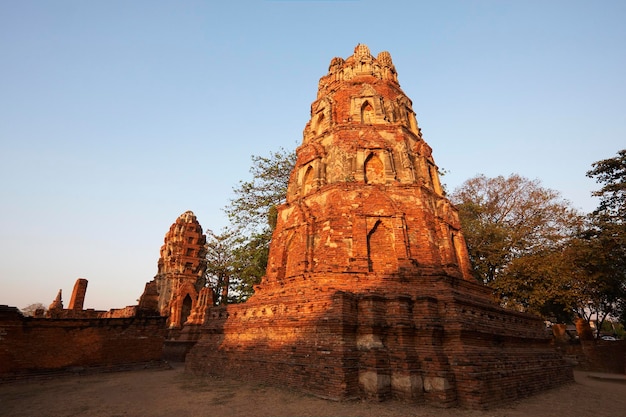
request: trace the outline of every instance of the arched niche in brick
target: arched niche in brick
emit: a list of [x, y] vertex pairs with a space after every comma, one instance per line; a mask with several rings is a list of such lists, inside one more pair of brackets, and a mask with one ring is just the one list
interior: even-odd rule
[[306, 195], [310, 192], [316, 188], [315, 185], [315, 176], [313, 168], [310, 164], [306, 169], [302, 180], [302, 195]]
[[301, 226], [291, 232], [285, 247], [285, 272], [284, 277], [287, 278], [304, 273], [306, 270], [306, 261], [308, 250], [306, 243], [306, 233], [303, 226]]
[[368, 218], [367, 249], [368, 266], [369, 272], [380, 273], [392, 273], [397, 272], [398, 266], [398, 261], [396, 253], [395, 236], [393, 224], [393, 219], [389, 217]]
[[360, 119], [362, 124], [370, 124], [374, 123], [375, 119], [375, 112], [373, 107], [369, 100], [365, 100], [361, 106], [361, 117]]
[[323, 174], [324, 172], [321, 158], [318, 157], [314, 159], [300, 168], [298, 179], [300, 194], [304, 196], [318, 189], [324, 182]]
[[317, 113], [315, 117], [314, 130], [315, 128], [315, 134], [318, 135], [322, 133], [324, 129], [324, 122], [325, 116], [323, 111]]
[[363, 124], [383, 124], [388, 122], [385, 116], [385, 111], [382, 97], [380, 95], [370, 84], [363, 84], [360, 94], [351, 98], [350, 107], [350, 120]]
[[455, 263], [459, 268], [461, 270], [471, 270], [471, 266], [468, 260], [467, 246], [464, 238], [460, 231], [452, 228], [450, 228], [450, 239]]
[[194, 285], [189, 282], [183, 282], [176, 292], [176, 293], [170, 306], [170, 315], [169, 319], [171, 328], [181, 328], [189, 317], [196, 303], [198, 297], [198, 293], [195, 288]]
[[193, 301], [188, 293], [186, 295], [182, 302], [181, 311], [181, 324], [187, 323], [186, 322], [190, 315], [192, 310], [193, 305]]
[[364, 149], [357, 152], [356, 163], [357, 169], [355, 175], [355, 180], [365, 182], [369, 184], [382, 184], [394, 181], [396, 176], [392, 157], [390, 153], [387, 149]]
[[318, 136], [330, 129], [331, 125], [331, 116], [332, 102], [329, 98], [325, 98], [317, 102], [312, 105], [311, 129], [313, 136]]
[[302, 273], [307, 271], [310, 259], [311, 248], [308, 245], [308, 237], [310, 233], [308, 226], [311, 222], [310, 215], [306, 213], [308, 209], [304, 203], [290, 205], [280, 213], [277, 219], [276, 230], [280, 231], [272, 236], [272, 241], [280, 243], [270, 246], [270, 252], [268, 258], [268, 263], [266, 277], [263, 279], [268, 282], [276, 281], [280, 282], [288, 278]]
[[364, 168], [365, 182], [369, 184], [378, 184], [385, 183], [385, 170], [384, 165], [377, 153], [371, 153], [366, 159], [364, 164]]
[[439, 180], [439, 176], [437, 167], [431, 161], [427, 161], [427, 168], [429, 177], [430, 177], [432, 188], [437, 194], [442, 195], [443, 191]]

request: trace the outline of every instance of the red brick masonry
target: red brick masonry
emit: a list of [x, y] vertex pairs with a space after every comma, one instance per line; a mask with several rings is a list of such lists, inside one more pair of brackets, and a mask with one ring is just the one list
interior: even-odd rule
[[332, 399], [361, 398], [385, 399], [395, 397], [445, 406], [484, 408], [573, 381], [572, 369], [551, 346], [541, 319], [498, 307], [489, 290], [474, 281], [457, 211], [444, 195], [430, 148], [423, 139], [408, 98], [401, 92], [390, 54], [382, 51], [375, 59], [365, 45], [358, 45], [350, 58], [332, 58], [328, 74], [320, 79], [317, 100], [311, 105], [311, 120], [305, 126], [302, 145], [297, 149], [297, 162], [290, 178], [286, 203], [278, 208], [278, 220], [272, 239], [266, 275], [249, 301], [242, 305], [208, 308], [199, 341], [186, 357], [186, 369], [192, 373], [233, 375], [291, 387]]
[[161, 360], [165, 329], [165, 317], [91, 318], [64, 319], [24, 317], [15, 307], [0, 306], [0, 378], [18, 374], [75, 367], [110, 366]]

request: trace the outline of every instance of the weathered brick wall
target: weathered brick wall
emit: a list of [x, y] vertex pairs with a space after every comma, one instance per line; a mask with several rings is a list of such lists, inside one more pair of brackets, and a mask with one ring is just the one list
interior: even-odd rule
[[245, 378], [253, 377], [257, 381], [277, 385], [286, 385], [327, 398], [340, 399], [356, 397], [357, 364], [355, 355], [353, 302], [343, 298], [341, 294], [325, 293], [304, 306], [297, 295], [281, 297], [279, 302], [273, 303], [251, 300], [245, 304], [211, 308], [203, 337], [187, 356], [186, 365], [188, 371], [198, 374], [214, 374]]
[[[483, 408], [529, 395], [572, 380], [572, 370], [550, 345], [541, 320], [527, 315], [506, 311], [490, 302], [489, 295], [480, 285], [454, 278], [437, 276], [421, 277], [410, 290], [393, 294], [385, 291], [400, 283], [391, 279], [376, 284], [363, 282], [359, 293], [335, 289], [350, 282], [347, 275], [336, 275], [336, 284], [330, 276], [309, 275], [296, 286], [282, 285], [263, 289], [271, 298], [252, 298], [247, 304], [211, 308], [204, 329], [205, 334], [187, 356], [186, 369], [192, 373], [226, 375], [253, 379], [269, 384], [290, 386], [326, 398], [342, 399], [358, 397], [382, 400], [393, 397], [445, 406], [459, 405], [474, 408]], [[362, 281], [366, 275], [351, 277]]]
[[7, 376], [20, 373], [61, 369], [69, 367], [111, 366], [116, 365], [161, 360], [166, 318], [160, 317], [103, 319], [88, 318], [84, 319], [60, 319], [23, 317], [14, 307], [0, 306], [0, 375]]

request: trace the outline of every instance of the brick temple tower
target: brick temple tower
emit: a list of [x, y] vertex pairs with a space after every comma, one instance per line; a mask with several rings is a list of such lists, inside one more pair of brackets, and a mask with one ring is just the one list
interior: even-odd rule
[[318, 91], [290, 179], [286, 202], [279, 209], [265, 277], [249, 301], [241, 305], [208, 308], [200, 340], [187, 357], [186, 368], [193, 373], [225, 373], [290, 386], [328, 398], [372, 397], [379, 400], [394, 397], [446, 406], [487, 407], [572, 380], [572, 371], [550, 346], [541, 319], [500, 308], [493, 300], [489, 290], [472, 279], [469, 260], [456, 209], [443, 194], [430, 147], [423, 139], [409, 99], [401, 90], [390, 54], [384, 51], [374, 58], [366, 45], [357, 45], [350, 58], [332, 58], [328, 74], [320, 79]]
[[400, 88], [390, 54], [384, 51], [374, 58], [366, 45], [358, 45], [349, 59], [333, 58], [328, 74], [320, 80], [317, 100], [311, 105], [311, 121], [305, 126], [303, 143], [297, 150], [297, 162], [290, 178], [286, 205], [282, 207], [272, 243], [269, 266], [264, 284], [300, 281], [303, 273], [323, 274], [325, 280], [337, 279], [343, 284], [353, 274], [367, 274], [368, 278], [358, 285], [380, 285], [380, 279], [399, 281], [435, 272], [468, 280], [472, 279], [466, 245], [461, 233], [457, 211], [443, 195], [430, 147], [423, 139], [409, 100]]
[[206, 237], [196, 217], [192, 211], [187, 211], [176, 219], [165, 236], [163, 245], [160, 250], [160, 257], [158, 263], [158, 270], [154, 280], [148, 283], [139, 303], [140, 310], [156, 310], [160, 315], [168, 317], [168, 324], [170, 328], [180, 328], [187, 320], [196, 306], [199, 294], [204, 289], [204, 275], [206, 268]]

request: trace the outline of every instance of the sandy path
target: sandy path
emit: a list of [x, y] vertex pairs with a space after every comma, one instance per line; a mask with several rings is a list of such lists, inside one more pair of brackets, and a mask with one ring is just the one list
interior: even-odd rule
[[149, 416], [185, 417], [200, 416], [222, 417], [301, 416], [381, 417], [434, 416], [438, 417], [467, 416], [520, 417], [575, 416], [616, 417], [626, 415], [626, 384], [592, 379], [586, 373], [576, 372], [576, 383], [540, 394], [531, 398], [488, 411], [445, 409], [393, 401], [378, 403], [356, 401], [348, 402], [332, 402], [288, 390], [230, 380], [194, 377], [184, 373], [182, 365], [176, 365], [170, 370], [148, 370], [56, 378], [46, 380], [8, 383], [0, 385], [0, 416], [84, 416], [88, 417]]

